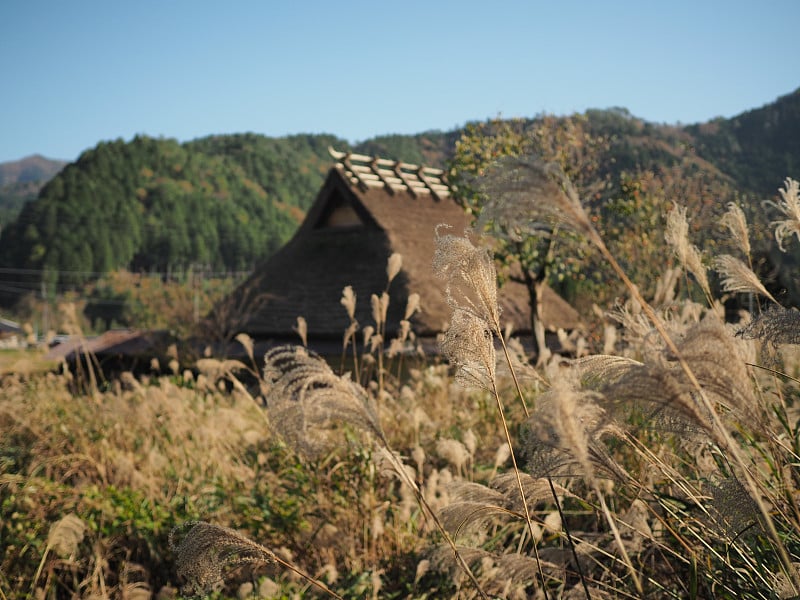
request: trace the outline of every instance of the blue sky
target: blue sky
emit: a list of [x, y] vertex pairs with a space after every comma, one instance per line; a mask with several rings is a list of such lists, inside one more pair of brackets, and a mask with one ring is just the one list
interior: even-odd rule
[[722, 1], [470, 1], [405, 0], [401, 2], [141, 0], [1, 0], [0, 19], [0, 162], [35, 154], [70, 160], [100, 141], [144, 134], [188, 140], [211, 134], [252, 131], [272, 136], [300, 133], [332, 133], [354, 142], [382, 134], [448, 130], [472, 120], [551, 113], [561, 115], [593, 108], [623, 107], [651, 122], [690, 123], [734, 115], [763, 105], [800, 87], [800, 0]]

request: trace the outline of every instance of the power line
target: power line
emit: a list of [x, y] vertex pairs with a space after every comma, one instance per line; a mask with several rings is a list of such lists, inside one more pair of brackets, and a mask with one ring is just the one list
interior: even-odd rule
[[[169, 271], [127, 271], [132, 274], [151, 276], [173, 276], [177, 273], [186, 273], [193, 272], [202, 273], [204, 277], [243, 277], [251, 274], [253, 270], [224, 271], [206, 271], [202, 269], [193, 269], [188, 267], [181, 269], [176, 269]], [[0, 267], [0, 273], [16, 274], [23, 275], [40, 275], [45, 273], [59, 275], [71, 275], [95, 277], [102, 277], [108, 275], [115, 271], [79, 271], [55, 269], [38, 269], [20, 268]]]

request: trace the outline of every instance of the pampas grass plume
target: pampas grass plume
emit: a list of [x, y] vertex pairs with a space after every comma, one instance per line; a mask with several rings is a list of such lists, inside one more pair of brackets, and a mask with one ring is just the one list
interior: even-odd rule
[[352, 287], [348, 285], [343, 289], [342, 296], [340, 303], [344, 306], [351, 321], [355, 318], [356, 299], [356, 295]]
[[60, 556], [65, 557], [76, 553], [78, 545], [84, 538], [86, 527], [85, 523], [80, 518], [73, 514], [68, 514], [52, 525], [48, 535], [47, 544], [54, 552]]
[[441, 224], [436, 227], [436, 248], [433, 260], [434, 273], [445, 282], [445, 293], [451, 308], [471, 312], [475, 317], [489, 322], [497, 335], [501, 335], [500, 324], [500, 311], [497, 300], [497, 289], [496, 272], [493, 260], [488, 251], [475, 247], [467, 236], [457, 236], [449, 234], [441, 234], [440, 230], [450, 226]]
[[795, 180], [787, 178], [784, 183], [784, 188], [779, 189], [781, 200], [777, 202], [766, 202], [766, 206], [771, 206], [778, 209], [787, 219], [772, 222], [771, 225], [775, 227], [775, 237], [781, 251], [785, 251], [784, 242], [787, 238], [790, 239], [794, 234], [800, 241], [800, 184]]
[[389, 295], [385, 292], [383, 292], [380, 297], [375, 294], [371, 294], [371, 306], [373, 319], [378, 326], [386, 322], [389, 300]]
[[387, 285], [392, 282], [394, 278], [398, 275], [402, 267], [402, 255], [395, 252], [388, 258], [387, 265], [387, 275], [388, 281]]
[[405, 311], [404, 315], [404, 319], [407, 320], [416, 312], [420, 310], [420, 294], [416, 293], [411, 293], [408, 297]]
[[675, 204], [667, 219], [667, 225], [665, 233], [665, 238], [672, 248], [678, 260], [695, 278], [707, 297], [711, 297], [710, 287], [708, 282], [706, 270], [702, 263], [701, 255], [699, 249], [690, 243], [688, 232], [690, 227], [687, 218], [687, 209]]
[[307, 323], [304, 317], [298, 315], [294, 329], [298, 334], [301, 339], [303, 346], [307, 346]]
[[740, 260], [730, 255], [722, 255], [714, 258], [714, 268], [720, 274], [723, 289], [728, 292], [732, 292], [751, 293], [761, 295], [777, 303], [774, 297], [768, 292], [754, 272]]
[[750, 256], [751, 250], [747, 221], [743, 209], [737, 204], [732, 202], [727, 205], [729, 210], [722, 216], [721, 224], [729, 230], [733, 239], [739, 246], [745, 256]]

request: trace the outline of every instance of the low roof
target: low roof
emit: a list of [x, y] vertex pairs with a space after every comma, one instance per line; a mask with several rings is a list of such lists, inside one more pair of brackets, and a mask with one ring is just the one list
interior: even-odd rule
[[67, 361], [75, 360], [78, 356], [88, 354], [97, 356], [118, 355], [128, 356], [147, 355], [154, 355], [157, 350], [165, 346], [163, 341], [168, 337], [165, 331], [146, 331], [123, 329], [106, 331], [100, 335], [86, 338], [81, 336], [71, 336], [66, 340], [52, 347], [44, 358], [48, 360], [58, 360], [63, 359]]
[[5, 333], [17, 335], [20, 335], [24, 334], [24, 329], [18, 323], [4, 318], [0, 318], [0, 334]]
[[[258, 267], [247, 281], [238, 288], [228, 302], [242, 309], [240, 330], [258, 338], [276, 338], [292, 336], [298, 315], [306, 318], [309, 338], [340, 338], [350, 322], [340, 300], [344, 286], [352, 286], [357, 296], [357, 319], [362, 327], [372, 323], [370, 295], [383, 293], [387, 286], [386, 264], [391, 253], [399, 253], [403, 260], [401, 272], [389, 287], [390, 302], [388, 320], [389, 333], [399, 325], [410, 293], [419, 293], [421, 311], [411, 320], [416, 333], [421, 336], [434, 335], [446, 328], [450, 315], [441, 281], [433, 274], [432, 263], [435, 247], [435, 228], [440, 224], [449, 224], [458, 235], [469, 227], [469, 218], [452, 197], [443, 171], [384, 159], [332, 151], [338, 162], [330, 171], [303, 223], [289, 243]], [[510, 283], [502, 288], [500, 296], [504, 320], [511, 321], [517, 331], [530, 331], [527, 290], [520, 284]], [[580, 322], [576, 311], [550, 289], [545, 288], [543, 319], [548, 328], [572, 329]]]

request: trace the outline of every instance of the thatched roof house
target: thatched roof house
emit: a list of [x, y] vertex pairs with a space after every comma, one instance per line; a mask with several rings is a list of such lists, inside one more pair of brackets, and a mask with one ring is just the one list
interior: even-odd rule
[[[460, 235], [469, 226], [468, 217], [453, 199], [443, 171], [390, 160], [330, 150], [336, 161], [299, 230], [285, 246], [256, 269], [249, 279], [234, 292], [223, 310], [239, 321], [232, 329], [245, 332], [259, 341], [277, 343], [300, 340], [294, 330], [298, 316], [304, 317], [308, 327], [309, 346], [318, 347], [326, 342], [340, 343], [350, 320], [340, 302], [344, 286], [352, 286], [357, 296], [356, 318], [362, 327], [373, 323], [369, 297], [384, 292], [387, 284], [386, 264], [392, 252], [402, 255], [402, 270], [389, 287], [390, 302], [387, 323], [387, 334], [397, 328], [406, 307], [408, 295], [419, 293], [421, 310], [410, 320], [418, 337], [432, 337], [446, 328], [450, 314], [441, 283], [432, 271], [436, 226], [443, 223], [452, 226], [452, 231]], [[508, 284], [501, 292], [504, 320], [513, 322], [515, 331], [530, 331], [527, 291], [520, 284]], [[575, 310], [548, 288], [545, 292], [543, 321], [549, 329], [573, 329], [579, 321]]]

